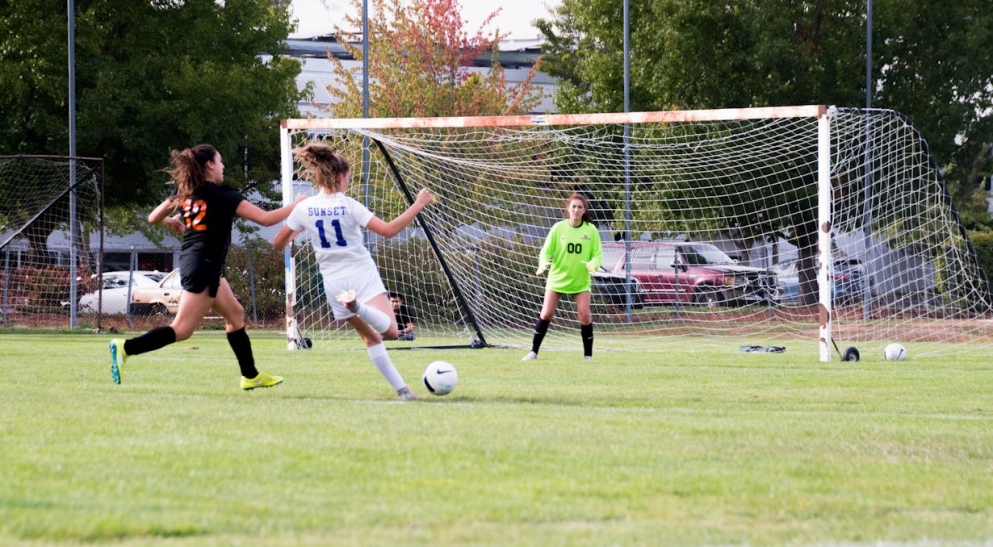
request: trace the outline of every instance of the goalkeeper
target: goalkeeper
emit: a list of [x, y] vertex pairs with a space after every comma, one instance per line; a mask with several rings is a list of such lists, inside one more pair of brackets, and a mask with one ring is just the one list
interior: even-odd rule
[[539, 254], [539, 264], [536, 274], [540, 276], [548, 270], [543, 305], [535, 327], [531, 351], [521, 360], [526, 361], [535, 360], [559, 301], [563, 295], [572, 295], [576, 305], [584, 351], [584, 359], [592, 360], [593, 330], [591, 308], [591, 275], [602, 263], [602, 247], [597, 227], [593, 224], [586, 197], [575, 192], [567, 200], [565, 209], [566, 219], [553, 225]]

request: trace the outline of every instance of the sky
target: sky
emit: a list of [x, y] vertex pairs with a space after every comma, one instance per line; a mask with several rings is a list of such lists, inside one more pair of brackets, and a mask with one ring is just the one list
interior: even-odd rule
[[[465, 28], [470, 31], [478, 30], [485, 17], [497, 9], [503, 8], [486, 29], [491, 30], [499, 29], [501, 33], [509, 33], [512, 40], [524, 40], [538, 38], [540, 34], [530, 23], [537, 18], [547, 18], [550, 14], [549, 6], [559, 6], [559, 0], [461, 0], [462, 16], [467, 23]], [[298, 21], [298, 30], [290, 38], [308, 38], [332, 33], [335, 24], [340, 22], [351, 5], [350, 0], [292, 0], [292, 9], [294, 16]]]

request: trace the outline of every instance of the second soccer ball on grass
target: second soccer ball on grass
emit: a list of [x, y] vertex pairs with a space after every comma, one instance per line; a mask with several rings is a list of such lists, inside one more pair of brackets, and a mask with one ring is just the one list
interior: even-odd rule
[[884, 348], [884, 358], [889, 361], [901, 361], [907, 359], [907, 351], [901, 344], [895, 343], [891, 343]]

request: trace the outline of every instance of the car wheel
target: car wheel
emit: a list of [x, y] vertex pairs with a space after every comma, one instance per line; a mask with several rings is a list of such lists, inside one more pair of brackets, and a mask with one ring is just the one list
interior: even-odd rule
[[707, 287], [699, 287], [694, 295], [694, 303], [707, 308], [714, 308], [718, 306], [720, 302], [719, 294], [715, 289]]
[[154, 303], [151, 308], [151, 315], [159, 316], [163, 316], [168, 314], [167, 308], [164, 304], [158, 303]]

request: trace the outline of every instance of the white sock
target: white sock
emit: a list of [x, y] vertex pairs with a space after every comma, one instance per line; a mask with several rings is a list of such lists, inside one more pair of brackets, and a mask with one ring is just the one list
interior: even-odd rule
[[379, 333], [384, 333], [391, 327], [391, 321], [390, 317], [375, 307], [359, 304], [356, 313]]
[[367, 347], [367, 352], [370, 358], [380, 372], [395, 390], [399, 390], [407, 386], [406, 385], [400, 374], [393, 364], [387, 352], [385, 344], [381, 343], [373, 346]]

